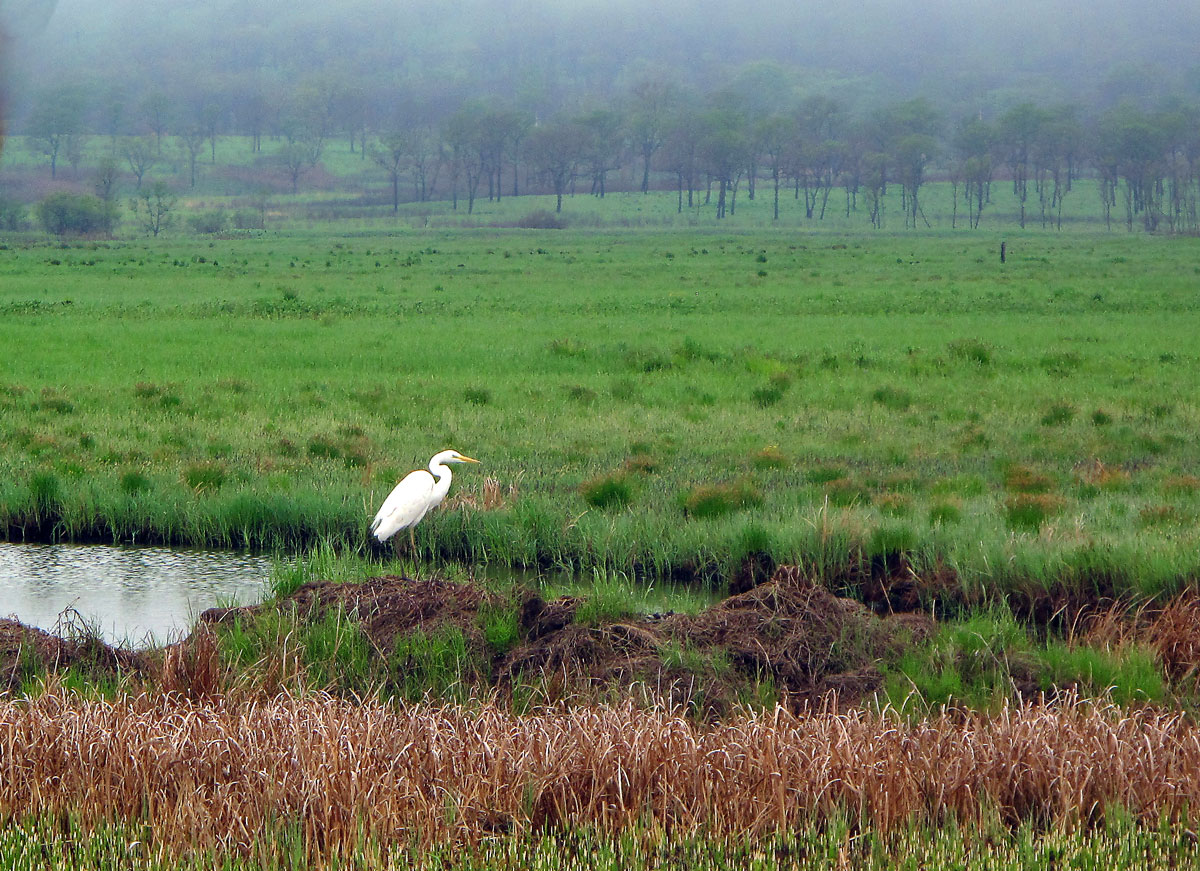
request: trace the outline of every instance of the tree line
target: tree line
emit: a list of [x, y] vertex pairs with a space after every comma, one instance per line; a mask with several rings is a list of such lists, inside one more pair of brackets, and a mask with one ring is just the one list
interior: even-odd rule
[[976, 228], [986, 221], [994, 184], [1011, 185], [1020, 226], [1062, 227], [1065, 204], [1080, 177], [1096, 179], [1107, 226], [1188, 233], [1200, 229], [1196, 207], [1200, 190], [1200, 107], [1177, 98], [1152, 108], [1128, 103], [1089, 113], [1079, 106], [1019, 103], [989, 118], [980, 113], [954, 121], [925, 98], [898, 101], [858, 114], [831, 96], [807, 96], [790, 102], [752, 82], [702, 95], [663, 78], [646, 77], [613, 99], [543, 117], [517, 106], [470, 99], [432, 123], [398, 111], [390, 121], [375, 119], [352, 85], [319, 78], [306, 81], [281, 101], [244, 95], [234, 105], [207, 98], [182, 106], [156, 91], [131, 108], [112, 106], [80, 87], [60, 87], [40, 94], [21, 130], [45, 157], [52, 177], [64, 159], [78, 170], [89, 137], [108, 135], [113, 146], [98, 172], [99, 184], [111, 189], [116, 170], [127, 171], [139, 189], [169, 140], [183, 157], [193, 187], [198, 163], [217, 163], [220, 136], [232, 134], [248, 137], [253, 150], [279, 169], [296, 192], [306, 173], [320, 164], [328, 142], [343, 137], [352, 152], [387, 176], [390, 207], [442, 198], [471, 214], [478, 200], [539, 191], [555, 195], [558, 212], [566, 195], [580, 191], [603, 198], [617, 175], [641, 190], [672, 189], [679, 211], [706, 203], [719, 219], [735, 213], [739, 197], [769, 196], [777, 219], [781, 198], [792, 197], [810, 219], [820, 220], [833, 211], [863, 215], [872, 226], [882, 227], [889, 186], [897, 188], [905, 227], [929, 225], [922, 203], [923, 189], [931, 179], [950, 183], [952, 225]]

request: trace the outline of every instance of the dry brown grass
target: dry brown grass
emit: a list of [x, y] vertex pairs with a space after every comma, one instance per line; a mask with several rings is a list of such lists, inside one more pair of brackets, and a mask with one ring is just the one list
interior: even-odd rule
[[1001, 819], [1071, 827], [1095, 821], [1115, 805], [1150, 822], [1200, 818], [1200, 728], [1179, 715], [1148, 710], [1132, 712], [1085, 702], [1011, 707], [990, 716], [958, 712], [912, 722], [891, 713], [827, 712], [797, 717], [778, 709], [704, 728], [669, 710], [626, 705], [556, 709], [519, 717], [490, 705], [389, 707], [316, 696], [195, 702], [170, 694], [127, 696], [112, 701], [84, 699], [54, 687], [34, 699], [0, 698], [0, 816], [73, 814], [84, 826], [110, 819], [143, 826], [154, 842], [180, 851], [202, 846], [243, 851], [278, 825], [297, 824], [311, 857], [328, 861], [364, 842], [427, 844], [476, 840], [499, 832], [548, 830], [587, 824], [609, 833], [638, 822], [677, 833], [756, 834], [802, 829], [836, 814], [887, 833], [909, 822], [939, 822], [952, 816], [964, 824], [999, 812]]
[[443, 503], [442, 510], [482, 510], [487, 511], [503, 509], [514, 503], [519, 495], [519, 478], [504, 486], [496, 477], [489, 476], [484, 478], [478, 490], [468, 487], [464, 487], [458, 490]]
[[1200, 595], [1189, 591], [1180, 594], [1164, 605], [1116, 603], [1080, 615], [1079, 641], [1087, 645], [1112, 649], [1124, 645], [1145, 644], [1153, 650], [1166, 676], [1179, 691], [1190, 694], [1200, 691]]

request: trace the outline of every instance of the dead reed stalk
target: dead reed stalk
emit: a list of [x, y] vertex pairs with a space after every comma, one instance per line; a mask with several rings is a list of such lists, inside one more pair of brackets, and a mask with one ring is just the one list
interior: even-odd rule
[[1008, 707], [996, 716], [952, 711], [913, 723], [894, 713], [747, 714], [717, 727], [699, 727], [676, 711], [623, 705], [549, 710], [521, 717], [491, 705], [391, 707], [375, 703], [356, 704], [327, 696], [189, 699], [179, 694], [124, 696], [114, 700], [84, 699], [54, 686], [35, 698], [0, 697], [0, 817], [70, 814], [85, 825], [111, 820], [145, 826], [156, 842], [180, 851], [203, 847], [244, 852], [282, 823], [298, 826], [313, 857], [348, 856], [361, 842], [424, 844], [473, 841], [501, 831], [542, 831], [589, 824], [609, 833], [636, 823], [676, 832], [738, 836], [800, 830], [834, 816], [887, 833], [907, 823], [969, 822], [997, 812], [1007, 821], [1074, 827], [1090, 824], [1116, 805], [1143, 821], [1200, 817], [1200, 729], [1180, 715], [1076, 701]]

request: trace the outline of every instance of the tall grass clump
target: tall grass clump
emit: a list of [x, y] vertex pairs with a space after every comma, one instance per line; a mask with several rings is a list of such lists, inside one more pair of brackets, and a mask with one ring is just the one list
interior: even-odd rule
[[977, 339], [966, 338], [953, 341], [948, 344], [947, 349], [952, 358], [981, 367], [989, 366], [993, 360], [993, 352], [991, 346]]
[[466, 638], [461, 629], [451, 626], [444, 626], [427, 631], [420, 629], [397, 637], [390, 659], [393, 685], [400, 698], [413, 702], [428, 698], [452, 700], [465, 700], [470, 694], [469, 686], [477, 664], [475, 659], [468, 651]]
[[581, 485], [580, 489], [585, 502], [592, 507], [603, 509], [617, 509], [626, 507], [633, 502], [633, 490], [625, 474], [618, 473], [597, 477], [585, 482]]
[[763, 500], [762, 494], [754, 484], [747, 480], [743, 479], [731, 483], [712, 485], [699, 485], [680, 495], [680, 503], [684, 513], [690, 517], [702, 519], [719, 517], [740, 510], [760, 505]]

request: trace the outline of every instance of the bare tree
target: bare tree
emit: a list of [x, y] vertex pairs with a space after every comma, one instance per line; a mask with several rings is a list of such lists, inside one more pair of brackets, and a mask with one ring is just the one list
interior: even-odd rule
[[400, 181], [403, 175], [408, 153], [408, 145], [406, 133], [398, 132], [380, 137], [378, 144], [371, 149], [372, 160], [388, 175], [392, 189], [393, 213], [398, 213]]
[[160, 91], [155, 91], [143, 98], [139, 107], [142, 120], [146, 127], [155, 136], [155, 156], [161, 156], [162, 150], [162, 138], [166, 133], [170, 123], [171, 103], [167, 95]]
[[195, 188], [196, 180], [196, 167], [200, 154], [204, 149], [207, 137], [206, 131], [198, 127], [191, 127], [180, 136], [179, 140], [182, 150], [189, 166], [190, 188]]
[[146, 232], [156, 237], [173, 223], [173, 212], [178, 199], [163, 181], [155, 181], [152, 185], [142, 191], [130, 201], [130, 207], [140, 224]]
[[528, 145], [529, 158], [538, 173], [552, 188], [556, 196], [556, 212], [561, 212], [563, 196], [576, 174], [584, 149], [585, 135], [578, 126], [570, 121], [560, 120], [534, 129], [530, 135]]
[[122, 149], [122, 154], [125, 158], [136, 180], [136, 188], [140, 191], [143, 178], [148, 170], [156, 163], [154, 143], [147, 137], [135, 137], [126, 141]]
[[82, 136], [86, 102], [82, 93], [76, 88], [61, 88], [45, 91], [40, 94], [29, 121], [30, 134], [50, 161], [51, 177], [55, 179], [58, 159], [71, 138]]
[[627, 123], [631, 143], [642, 161], [642, 177], [640, 189], [644, 193], [648, 193], [652, 160], [664, 144], [668, 130], [670, 110], [676, 99], [676, 88], [669, 82], [659, 77], [640, 80], [633, 88], [630, 95], [630, 107]]

